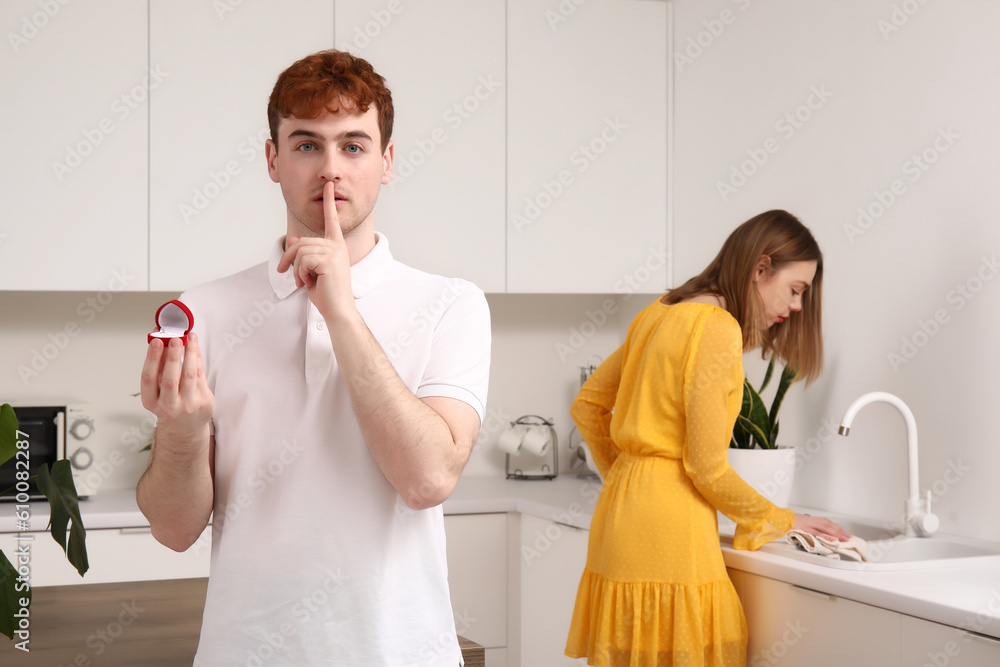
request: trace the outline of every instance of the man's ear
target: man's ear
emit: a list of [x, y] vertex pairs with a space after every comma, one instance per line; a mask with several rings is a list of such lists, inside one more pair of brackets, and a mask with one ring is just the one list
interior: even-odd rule
[[268, 171], [269, 176], [274, 183], [279, 183], [280, 179], [277, 172], [277, 144], [271, 139], [267, 139], [265, 143], [265, 153]]
[[383, 173], [381, 181], [381, 184], [386, 185], [389, 183], [393, 174], [394, 154], [394, 143], [391, 139], [387, 145], [385, 150], [383, 153]]

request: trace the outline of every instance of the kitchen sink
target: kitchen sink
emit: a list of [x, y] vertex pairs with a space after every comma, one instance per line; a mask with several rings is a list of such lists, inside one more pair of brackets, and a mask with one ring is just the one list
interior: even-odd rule
[[[1000, 544], [979, 541], [961, 537], [939, 534], [929, 537], [909, 537], [902, 535], [900, 527], [849, 517], [832, 515], [816, 511], [816, 515], [827, 516], [845, 528], [848, 532], [865, 540], [868, 546], [868, 562], [838, 560], [805, 552], [782, 539], [765, 544], [760, 551], [836, 569], [862, 571], [884, 571], [958, 567], [982, 564], [1000, 565]], [[723, 534], [722, 541], [731, 545], [731, 537]]]

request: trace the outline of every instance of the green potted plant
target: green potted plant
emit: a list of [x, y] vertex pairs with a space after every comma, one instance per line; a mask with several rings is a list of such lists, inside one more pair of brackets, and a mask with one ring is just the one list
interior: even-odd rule
[[739, 475], [759, 492], [778, 506], [787, 506], [790, 496], [795, 466], [795, 449], [778, 446], [779, 425], [778, 414], [788, 390], [796, 378], [796, 371], [788, 366], [783, 368], [769, 409], [760, 395], [769, 385], [775, 371], [775, 361], [772, 356], [767, 367], [764, 378], [759, 388], [755, 390], [748, 379], [744, 378], [744, 390], [741, 410], [734, 425], [729, 452], [729, 462]]
[[[80, 515], [78, 494], [74, 482], [69, 460], [63, 459], [52, 464], [51, 469], [46, 465], [39, 466], [36, 476], [28, 476], [28, 471], [18, 469], [16, 486], [0, 491], [0, 496], [13, 492], [23, 494], [27, 483], [35, 479], [38, 488], [47, 498], [50, 508], [49, 531], [82, 577], [89, 568], [85, 539], [85, 529]], [[29, 651], [31, 590], [27, 583], [30, 576], [30, 542], [24, 542], [14, 557], [17, 567], [0, 550], [0, 632], [10, 638], [18, 637], [17, 648]], [[27, 434], [20, 431], [15, 411], [8, 403], [0, 406], [0, 465], [17, 456], [19, 461], [25, 461], [25, 457], [17, 454], [27, 449]], [[27, 526], [27, 503], [19, 501], [14, 506], [18, 527]]]

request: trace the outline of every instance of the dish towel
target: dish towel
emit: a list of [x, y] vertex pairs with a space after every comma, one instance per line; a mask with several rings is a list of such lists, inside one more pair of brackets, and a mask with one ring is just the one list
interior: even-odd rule
[[868, 562], [866, 541], [853, 535], [848, 541], [833, 540], [818, 536], [799, 530], [791, 530], [784, 536], [787, 542], [807, 552], [838, 560], [850, 560], [862, 562]]

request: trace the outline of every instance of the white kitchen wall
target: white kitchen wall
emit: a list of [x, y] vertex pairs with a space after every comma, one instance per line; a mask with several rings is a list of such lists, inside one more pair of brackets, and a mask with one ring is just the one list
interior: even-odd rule
[[[153, 420], [132, 394], [139, 391], [139, 376], [155, 311], [162, 303], [177, 296], [173, 293], [0, 292], [0, 335], [3, 351], [0, 367], [0, 401], [75, 401], [93, 404], [97, 419], [97, 431], [88, 444], [95, 451], [98, 489], [132, 488], [144, 469], [149, 454], [135, 452], [147, 443]], [[523, 415], [534, 414], [553, 420], [559, 438], [563, 473], [569, 471], [569, 440], [572, 429], [567, 410], [579, 385], [579, 366], [595, 362], [622, 343], [624, 328], [638, 310], [656, 297], [650, 295], [623, 293], [612, 295], [488, 295], [493, 323], [493, 356], [487, 416], [480, 440], [466, 469], [465, 475], [503, 475], [505, 459], [494, 443], [508, 423]]]
[[814, 232], [825, 254], [825, 310], [826, 373], [812, 387], [796, 387], [782, 412], [782, 440], [805, 451], [792, 502], [889, 521], [901, 515], [906, 490], [905, 434], [900, 416], [891, 406], [873, 405], [859, 413], [849, 438], [831, 435], [829, 427], [861, 393], [881, 389], [899, 395], [914, 411], [919, 430], [921, 488], [933, 490], [943, 530], [1000, 541], [1000, 526], [989, 511], [1000, 503], [1000, 458], [994, 418], [999, 403], [997, 330], [1000, 326], [999, 205], [995, 192], [1000, 114], [1000, 49], [992, 35], [1000, 21], [1000, 4], [967, 0], [940, 2], [854, 0], [820, 5], [784, 0], [762, 3], [741, 0], [675, 1], [674, 255], [676, 281], [702, 268], [734, 225], [763, 210], [783, 207], [798, 215]]

